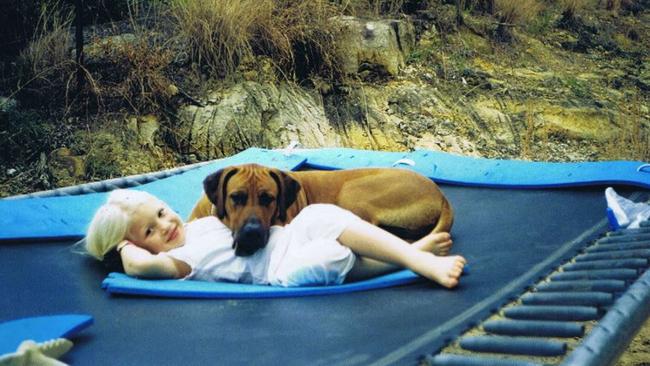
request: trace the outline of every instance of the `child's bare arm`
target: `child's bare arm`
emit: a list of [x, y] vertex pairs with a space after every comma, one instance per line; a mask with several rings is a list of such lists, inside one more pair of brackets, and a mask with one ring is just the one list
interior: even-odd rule
[[148, 251], [133, 244], [125, 241], [118, 246], [118, 250], [121, 256], [125, 272], [131, 276], [154, 278], [182, 278], [188, 275], [191, 271], [190, 266], [186, 263], [175, 259], [168, 256], [163, 253], [156, 254], [152, 254]]

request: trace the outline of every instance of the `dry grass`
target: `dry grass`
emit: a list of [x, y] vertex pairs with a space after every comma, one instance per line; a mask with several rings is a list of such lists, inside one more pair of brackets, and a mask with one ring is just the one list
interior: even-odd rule
[[[336, 14], [336, 8], [331, 2], [324, 0], [299, 0], [295, 1], [283, 0], [210, 0], [202, 1], [174, 0], [171, 5], [171, 15], [175, 22], [181, 38], [189, 44], [193, 61], [201, 65], [207, 65], [212, 72], [222, 76], [232, 74], [243, 60], [256, 55], [269, 56], [284, 73], [293, 74], [302, 62], [317, 68], [324, 65], [330, 68], [334, 65], [332, 46], [332, 37], [335, 30], [328, 20], [331, 16]], [[296, 60], [296, 48], [308, 57], [312, 56], [310, 60]]]
[[620, 9], [621, 5], [621, 0], [606, 0], [605, 3], [605, 7], [606, 9], [611, 11], [616, 12]]
[[622, 111], [621, 116], [626, 116], [624, 120], [620, 121], [621, 126], [620, 131], [607, 141], [605, 148], [605, 156], [609, 159], [615, 160], [622, 159], [629, 160], [631, 159], [643, 161], [650, 161], [650, 134], [647, 129], [643, 125], [643, 114], [641, 111], [641, 105], [647, 105], [648, 101], [636, 96], [630, 104], [629, 111], [626, 106]]
[[393, 16], [399, 14], [405, 2], [404, 0], [344, 0], [340, 2], [340, 9], [345, 14], [356, 16], [365, 17], [371, 16], [372, 17], [379, 17], [383, 15]]
[[500, 22], [512, 25], [518, 25], [529, 21], [538, 15], [542, 8], [542, 3], [537, 0], [521, 0], [517, 1], [507, 0], [495, 0], [494, 7], [495, 5], [495, 11], [499, 18]]
[[240, 60], [252, 54], [251, 38], [255, 31], [255, 25], [259, 23], [261, 17], [268, 16], [272, 2], [263, 0], [207, 0], [203, 1], [183, 0], [173, 0], [171, 4], [171, 14], [175, 22], [181, 38], [187, 42], [191, 51], [192, 58], [200, 64], [209, 66], [213, 72], [224, 74], [234, 71]]
[[586, 6], [590, 4], [588, 0], [559, 0], [558, 2], [563, 12], [567, 12], [573, 14], [575, 14], [586, 7]]
[[536, 128], [535, 121], [535, 117], [533, 109], [530, 103], [528, 103], [525, 114], [525, 128], [521, 137], [520, 138], [521, 143], [520, 156], [524, 158], [533, 158], [533, 148], [535, 144], [535, 134]]
[[172, 59], [172, 52], [152, 42], [143, 35], [139, 35], [135, 42], [123, 44], [118, 47], [113, 47], [109, 65], [105, 66], [105, 70], [115, 73], [119, 78], [113, 82], [100, 82], [100, 93], [105, 93], [104, 97], [116, 96], [119, 104], [125, 104], [134, 112], [141, 114], [159, 111], [173, 95], [172, 83], [166, 75], [166, 70]]
[[511, 28], [524, 24], [531, 21], [539, 14], [543, 7], [543, 4], [538, 0], [520, 0], [516, 1], [508, 0], [495, 0], [494, 5], [495, 14], [498, 19], [498, 25], [495, 34], [497, 40], [508, 42], [513, 40], [513, 36]]
[[274, 0], [265, 0], [273, 5], [273, 10], [265, 17], [260, 19], [254, 39], [255, 50], [257, 54], [268, 56], [281, 68], [286, 75], [296, 75], [300, 78], [306, 77], [311, 73], [332, 77], [337, 71], [335, 36], [338, 30], [329, 18], [339, 13], [337, 9], [329, 0]]
[[70, 51], [72, 47], [72, 40], [70, 34], [70, 29], [73, 17], [71, 11], [65, 9], [57, 2], [43, 2], [38, 22], [33, 39], [29, 44], [20, 54], [18, 58], [18, 80], [14, 93], [21, 94], [24, 100], [31, 100], [40, 105], [46, 100], [53, 104], [59, 103], [63, 100], [61, 96], [67, 95], [71, 81], [76, 69], [76, 63]]
[[559, 0], [558, 3], [560, 7], [562, 16], [558, 22], [559, 26], [566, 29], [570, 29], [574, 28], [577, 20], [578, 13], [589, 5], [588, 0]]

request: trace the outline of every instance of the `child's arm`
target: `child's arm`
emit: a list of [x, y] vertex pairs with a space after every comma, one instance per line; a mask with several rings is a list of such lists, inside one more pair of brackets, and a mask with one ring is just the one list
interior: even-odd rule
[[180, 261], [161, 253], [155, 255], [146, 250], [135, 245], [127, 241], [118, 245], [118, 252], [120, 253], [126, 274], [133, 276], [155, 278], [182, 278], [190, 274], [191, 268], [187, 263]]

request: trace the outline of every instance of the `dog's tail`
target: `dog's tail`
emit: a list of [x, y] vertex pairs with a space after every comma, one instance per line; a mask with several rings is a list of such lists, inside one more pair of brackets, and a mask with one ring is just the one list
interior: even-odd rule
[[452, 227], [454, 218], [454, 214], [453, 209], [447, 199], [443, 197], [441, 206], [440, 215], [437, 222], [432, 231], [433, 232], [450, 232]]

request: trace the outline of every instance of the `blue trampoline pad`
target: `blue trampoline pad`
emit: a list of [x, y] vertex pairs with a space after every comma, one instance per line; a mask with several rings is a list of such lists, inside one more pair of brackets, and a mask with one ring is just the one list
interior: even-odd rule
[[60, 315], [49, 315], [32, 317], [10, 320], [0, 323], [0, 355], [15, 352], [20, 344], [26, 340], [31, 340], [37, 343], [45, 342], [57, 338], [72, 338], [79, 332], [92, 324], [93, 319], [90, 315], [80, 314], [62, 314]]
[[346, 283], [340, 285], [318, 286], [284, 287], [222, 282], [213, 282], [186, 280], [149, 280], [134, 278], [121, 273], [111, 273], [102, 283], [102, 287], [111, 294], [123, 294], [144, 296], [190, 298], [237, 299], [252, 298], [267, 298], [290, 297], [324, 295], [340, 294], [352, 292], [372, 290], [414, 283], [422, 278], [407, 269], [362, 281]]

